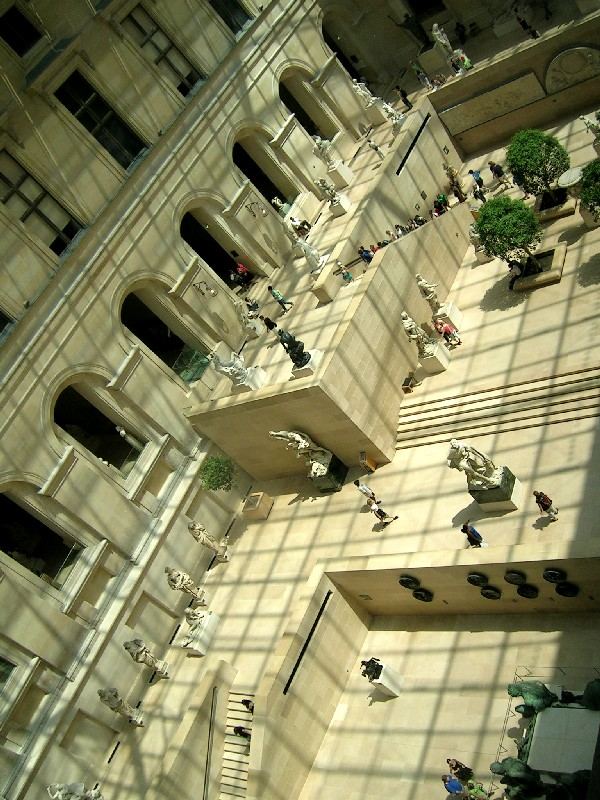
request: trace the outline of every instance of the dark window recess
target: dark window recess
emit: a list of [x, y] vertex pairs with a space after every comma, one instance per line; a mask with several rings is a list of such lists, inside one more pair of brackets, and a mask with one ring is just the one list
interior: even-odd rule
[[198, 380], [210, 363], [207, 353], [197, 350], [183, 341], [149, 308], [134, 294], [130, 294], [125, 298], [121, 311], [121, 319], [124, 326], [147, 346], [151, 351], [183, 380], [188, 383]]
[[0, 550], [30, 571], [56, 587], [62, 586], [71, 570], [82, 548], [79, 544], [61, 536], [26, 511], [4, 494], [0, 494]]
[[298, 121], [310, 136], [318, 135], [322, 135], [318, 126], [291, 92], [283, 83], [279, 83], [279, 97], [290, 113], [293, 113]]
[[11, 49], [19, 56], [24, 56], [43, 36], [30, 21], [16, 6], [12, 6], [5, 13], [0, 16], [0, 36]]
[[207, 79], [205, 75], [195, 68], [148, 13], [142, 5], [137, 5], [132, 10], [122, 21], [121, 26], [128, 32], [151, 62], [155, 64], [167, 80], [174, 85], [181, 94], [185, 97], [197, 82]]
[[239, 34], [251, 19], [252, 19], [244, 7], [236, 0], [208, 0], [211, 6], [234, 34]]
[[324, 41], [328, 46], [336, 55], [338, 59], [352, 78], [361, 79], [361, 75], [355, 66], [352, 59], [357, 60], [354, 56], [349, 57], [344, 53], [335, 37], [323, 26], [322, 32]]
[[0, 344], [5, 340], [14, 325], [14, 320], [9, 317], [0, 309]]
[[74, 71], [56, 91], [55, 96], [67, 109], [115, 159], [122, 167], [127, 168], [147, 146], [118, 115], [97, 91], [78, 71]]
[[238, 141], [233, 145], [232, 154], [233, 162], [250, 181], [262, 195], [269, 204], [276, 195], [289, 203], [293, 202], [294, 197], [288, 197], [286, 192], [276, 186], [270, 178], [265, 173], [248, 152]]
[[54, 410], [54, 422], [100, 460], [107, 462], [126, 476], [130, 473], [139, 455], [140, 449], [131, 446], [117, 431], [118, 421], [113, 421], [91, 403], [73, 386], [67, 386], [57, 399]]
[[182, 218], [180, 229], [181, 236], [184, 240], [213, 270], [224, 282], [231, 286], [235, 286], [238, 282], [230, 280], [230, 275], [235, 269], [236, 263], [233, 259], [235, 251], [230, 254], [215, 240], [209, 232], [189, 211]]
[[10, 677], [11, 673], [16, 669], [16, 665], [4, 658], [0, 656], [0, 687], [3, 687], [7, 682]]
[[37, 236], [54, 252], [59, 255], [63, 252], [82, 227], [80, 223], [72, 217], [52, 195], [48, 192], [6, 151], [0, 151], [0, 200], [25, 226], [29, 232]]

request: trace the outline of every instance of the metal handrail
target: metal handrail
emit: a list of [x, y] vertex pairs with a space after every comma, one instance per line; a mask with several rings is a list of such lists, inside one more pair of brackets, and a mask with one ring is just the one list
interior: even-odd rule
[[215, 686], [212, 690], [211, 706], [210, 710], [208, 736], [204, 778], [202, 800], [208, 800], [208, 795], [210, 779], [210, 765], [212, 754], [214, 734], [214, 719], [218, 693], [219, 689]]

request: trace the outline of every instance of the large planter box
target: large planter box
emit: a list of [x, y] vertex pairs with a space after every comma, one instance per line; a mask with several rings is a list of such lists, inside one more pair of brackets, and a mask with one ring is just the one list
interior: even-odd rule
[[[566, 255], [567, 244], [563, 242], [556, 245], [553, 251], [551, 264], [548, 268], [537, 274], [525, 276], [516, 280], [513, 289], [515, 291], [525, 291], [560, 282]], [[542, 253], [537, 256], [538, 259], [543, 259], [546, 253]]]

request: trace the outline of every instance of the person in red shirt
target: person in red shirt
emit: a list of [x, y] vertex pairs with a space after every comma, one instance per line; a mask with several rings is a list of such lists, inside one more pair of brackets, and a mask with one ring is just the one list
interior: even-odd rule
[[460, 345], [462, 342], [458, 335], [456, 328], [440, 319], [434, 321], [434, 327], [439, 334], [442, 335], [445, 341], [449, 345]]
[[241, 262], [236, 264], [236, 272], [240, 277], [245, 285], [248, 285], [252, 279], [252, 275], [248, 269]]

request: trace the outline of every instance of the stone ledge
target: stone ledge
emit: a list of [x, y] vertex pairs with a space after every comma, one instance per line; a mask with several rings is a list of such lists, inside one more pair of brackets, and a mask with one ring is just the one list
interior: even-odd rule
[[538, 210], [540, 198], [538, 197], [534, 206], [534, 211], [540, 223], [543, 223], [563, 217], [571, 215], [575, 213], [577, 202], [575, 198], [570, 197], [562, 204], [558, 206], [555, 206], [543, 211]]
[[562, 242], [557, 244], [554, 250], [551, 267], [543, 272], [516, 279], [513, 289], [516, 291], [525, 291], [560, 282], [562, 278], [563, 269], [566, 256], [567, 247], [566, 243]]

